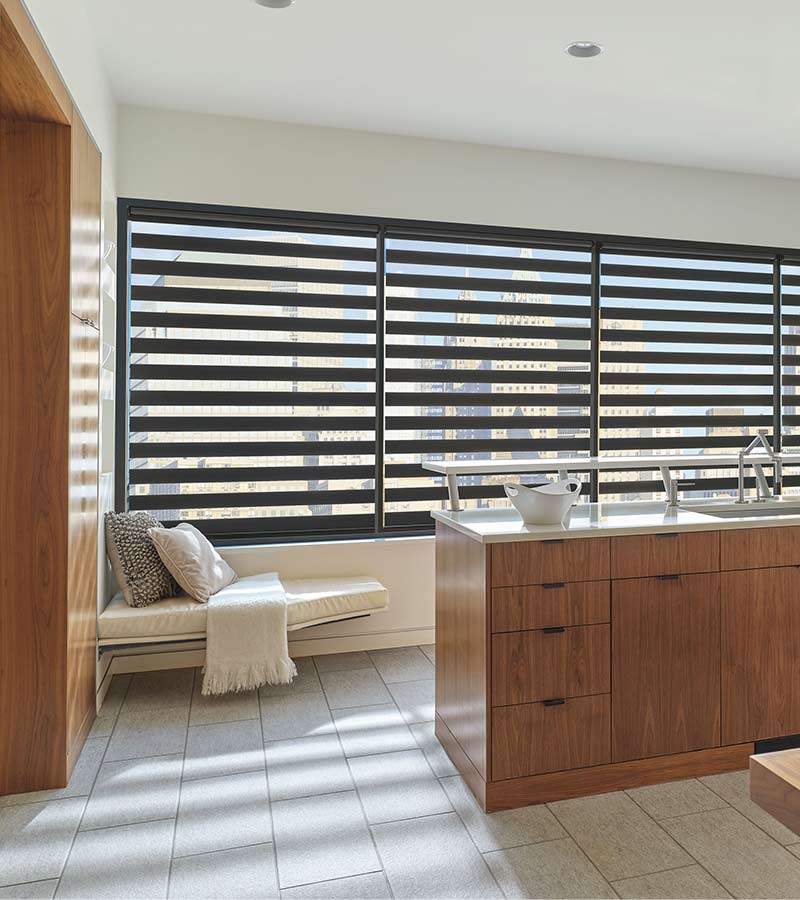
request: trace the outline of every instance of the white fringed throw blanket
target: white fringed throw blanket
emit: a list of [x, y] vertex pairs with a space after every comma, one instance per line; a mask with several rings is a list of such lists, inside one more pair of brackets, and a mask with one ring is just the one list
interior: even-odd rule
[[208, 599], [206, 660], [202, 693], [207, 695], [255, 689], [264, 684], [289, 684], [296, 673], [296, 668], [288, 653], [286, 595], [277, 573], [269, 573], [241, 582], [235, 582]]

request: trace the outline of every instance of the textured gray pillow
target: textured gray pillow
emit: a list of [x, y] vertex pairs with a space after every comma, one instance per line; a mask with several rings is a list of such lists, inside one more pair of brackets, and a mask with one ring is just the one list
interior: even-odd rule
[[128, 605], [132, 607], [146, 607], [161, 599], [174, 596], [178, 593], [178, 587], [162, 561], [148, 533], [151, 528], [160, 527], [161, 523], [147, 512], [120, 513], [106, 512], [105, 517], [106, 541], [108, 554], [115, 577]]

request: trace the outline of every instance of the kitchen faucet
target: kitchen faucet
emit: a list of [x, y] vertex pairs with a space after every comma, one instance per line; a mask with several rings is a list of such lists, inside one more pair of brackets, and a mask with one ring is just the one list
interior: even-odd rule
[[[756, 478], [756, 501], [771, 499], [774, 495], [770, 489], [762, 465], [763, 461], [773, 464], [773, 485], [779, 484], [782, 476], [782, 466], [781, 455], [773, 450], [769, 442], [766, 429], [759, 429], [757, 434], [747, 446], [738, 453], [738, 492], [737, 503], [745, 503], [750, 502], [744, 497], [745, 487], [745, 466], [748, 462], [753, 466]], [[766, 453], [766, 461], [761, 454], [752, 453], [760, 444]]]

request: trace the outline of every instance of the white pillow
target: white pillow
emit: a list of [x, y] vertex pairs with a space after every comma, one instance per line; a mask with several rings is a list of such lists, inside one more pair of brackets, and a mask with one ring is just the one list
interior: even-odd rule
[[237, 580], [237, 576], [233, 569], [222, 559], [213, 546], [201, 532], [188, 523], [182, 523], [173, 528], [156, 527], [148, 530], [148, 535], [152, 540], [159, 556], [167, 569], [186, 593], [199, 602], [207, 602], [209, 597]]

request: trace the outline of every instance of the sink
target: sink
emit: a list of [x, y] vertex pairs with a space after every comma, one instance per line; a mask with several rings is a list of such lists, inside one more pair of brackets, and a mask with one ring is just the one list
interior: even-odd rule
[[709, 516], [721, 518], [767, 518], [793, 516], [800, 516], [800, 504], [790, 505], [781, 503], [777, 504], [737, 504], [703, 507], [683, 507], [687, 510]]

